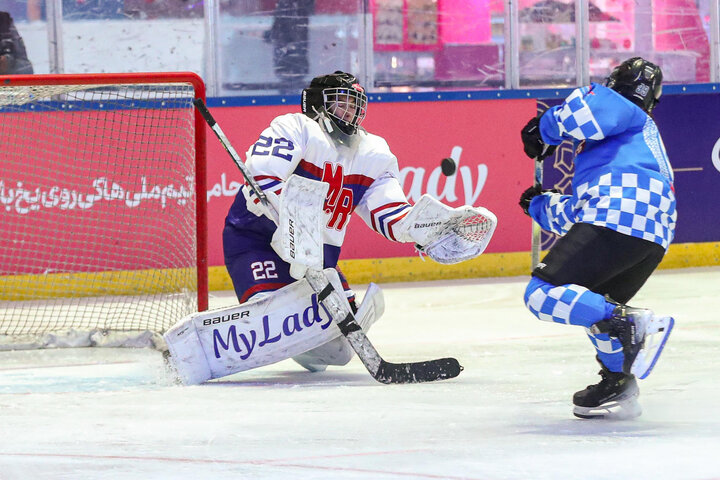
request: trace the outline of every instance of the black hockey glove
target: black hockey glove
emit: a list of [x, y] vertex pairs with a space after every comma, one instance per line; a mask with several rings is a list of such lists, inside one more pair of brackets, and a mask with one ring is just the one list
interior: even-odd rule
[[519, 202], [519, 205], [522, 209], [525, 214], [529, 216], [529, 207], [531, 202], [533, 198], [544, 193], [561, 193], [556, 189], [543, 190], [539, 186], [533, 185], [525, 190], [521, 195]]
[[539, 117], [533, 117], [521, 131], [521, 137], [523, 142], [524, 150], [527, 156], [533, 159], [542, 160], [553, 154], [557, 147], [556, 145], [550, 145], [545, 143], [542, 139], [539, 126]]

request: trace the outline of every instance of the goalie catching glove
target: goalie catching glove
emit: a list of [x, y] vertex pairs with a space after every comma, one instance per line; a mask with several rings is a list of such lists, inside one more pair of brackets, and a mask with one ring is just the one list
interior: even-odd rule
[[455, 264], [481, 255], [491, 239], [497, 225], [497, 219], [493, 213], [482, 207], [463, 206], [456, 208], [449, 207], [426, 193], [412, 208], [408, 215], [398, 222], [394, 229], [396, 240], [403, 242], [414, 242], [419, 250], [437, 262], [443, 264]]

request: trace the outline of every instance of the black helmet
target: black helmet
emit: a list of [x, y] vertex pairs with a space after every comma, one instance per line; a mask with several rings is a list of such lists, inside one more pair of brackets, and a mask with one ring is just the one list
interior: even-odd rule
[[[320, 120], [319, 117], [324, 114], [346, 135], [354, 135], [365, 117], [367, 105], [367, 97], [357, 78], [351, 74], [340, 71], [336, 71], [332, 74], [315, 77], [311, 82], [309, 87], [303, 90], [301, 100], [302, 113], [314, 119]], [[321, 123], [332, 136], [334, 132], [331, 125], [323, 125], [322, 120]]]
[[660, 67], [640, 57], [634, 57], [625, 61], [614, 69], [604, 84], [614, 90], [641, 108], [649, 114], [658, 102], [662, 92], [662, 80], [663, 76]]

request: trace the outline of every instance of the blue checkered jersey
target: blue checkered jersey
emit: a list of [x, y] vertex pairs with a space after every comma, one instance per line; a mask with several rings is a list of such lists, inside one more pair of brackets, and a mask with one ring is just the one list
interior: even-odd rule
[[574, 223], [581, 222], [607, 227], [620, 233], [655, 242], [667, 249], [673, 238], [676, 221], [676, 201], [673, 189], [673, 172], [656, 124], [644, 111], [611, 89], [598, 84], [576, 89], [561, 104], [546, 111], [540, 119], [540, 133], [547, 144], [557, 145], [566, 140], [572, 140], [576, 153], [571, 195], [547, 193], [534, 198], [529, 209], [530, 216], [545, 229], [561, 235], [567, 232]]

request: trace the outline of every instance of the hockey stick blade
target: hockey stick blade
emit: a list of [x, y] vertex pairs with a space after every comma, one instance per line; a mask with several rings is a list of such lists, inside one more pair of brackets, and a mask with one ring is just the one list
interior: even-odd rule
[[371, 375], [377, 381], [384, 384], [425, 383], [455, 378], [462, 372], [463, 368], [456, 359], [451, 357], [419, 362], [399, 363], [388, 362], [383, 359], [354, 319], [349, 316], [343, 321], [338, 323], [338, 327], [354, 349], [358, 353], [358, 357]]
[[323, 281], [316, 271], [309, 270], [306, 278], [318, 293], [318, 299], [323, 303], [334, 318], [340, 318], [344, 315], [344, 320], [336, 322], [338, 327], [342, 334], [348, 341], [360, 360], [374, 379], [383, 384], [424, 383], [454, 378], [458, 376], [463, 369], [455, 358], [444, 358], [435, 360], [407, 363], [391, 363], [384, 360], [364, 332], [352, 313], [344, 309], [342, 304], [338, 302], [339, 294], [334, 290], [329, 282], [324, 288], [318, 283]]
[[384, 361], [381, 362], [377, 372], [373, 375], [376, 380], [382, 383], [388, 384], [397, 383], [421, 383], [449, 379], [457, 377], [463, 369], [463, 368], [456, 359], [451, 357], [427, 361], [411, 363], [391, 363]]

